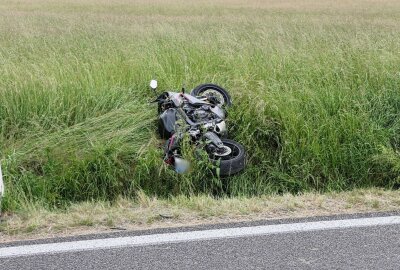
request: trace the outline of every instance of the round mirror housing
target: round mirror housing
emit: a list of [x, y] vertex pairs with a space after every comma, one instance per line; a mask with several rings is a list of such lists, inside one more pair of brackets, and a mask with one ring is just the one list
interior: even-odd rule
[[151, 89], [155, 90], [157, 88], [158, 84], [157, 80], [152, 80], [151, 79], [150, 84]]

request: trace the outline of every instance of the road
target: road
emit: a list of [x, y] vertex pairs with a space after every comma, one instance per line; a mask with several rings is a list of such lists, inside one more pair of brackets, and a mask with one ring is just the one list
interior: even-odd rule
[[165, 229], [140, 232], [125, 232], [103, 235], [93, 235], [78, 237], [9, 243], [0, 245], [0, 269], [114, 269], [287, 269], [400, 269], [400, 216], [396, 213], [378, 215], [330, 217], [295, 220], [262, 221], [251, 223], [230, 224], [174, 229]]

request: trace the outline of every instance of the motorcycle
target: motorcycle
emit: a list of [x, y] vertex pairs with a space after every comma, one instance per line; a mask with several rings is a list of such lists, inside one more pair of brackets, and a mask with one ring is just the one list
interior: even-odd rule
[[150, 83], [150, 88], [155, 92], [157, 97], [153, 102], [158, 103], [158, 129], [161, 138], [166, 139], [164, 151], [164, 161], [168, 164], [173, 166], [178, 173], [183, 173], [189, 170], [190, 165], [189, 162], [181, 157], [181, 144], [185, 136], [189, 137], [190, 142], [198, 148], [205, 150], [210, 160], [219, 170], [217, 170], [220, 176], [227, 176], [235, 174], [241, 171], [245, 168], [245, 150], [243, 146], [234, 140], [227, 139], [227, 130], [225, 121], [227, 114], [225, 109], [232, 105], [232, 100], [228, 92], [220, 86], [213, 84], [202, 84], [193, 89], [190, 94], [185, 93], [184, 87], [181, 92], [164, 92], [159, 95], [156, 93], [157, 85], [157, 81], [153, 79]]

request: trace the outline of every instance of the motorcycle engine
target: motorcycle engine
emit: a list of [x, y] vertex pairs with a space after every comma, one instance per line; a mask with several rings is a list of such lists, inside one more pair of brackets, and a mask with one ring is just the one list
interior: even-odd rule
[[210, 113], [202, 109], [198, 109], [194, 111], [193, 116], [195, 120], [203, 120], [209, 117]]

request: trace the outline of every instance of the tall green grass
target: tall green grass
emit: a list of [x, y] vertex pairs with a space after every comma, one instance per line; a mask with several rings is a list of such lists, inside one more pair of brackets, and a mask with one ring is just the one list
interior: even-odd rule
[[[1, 156], [7, 190], [4, 208], [15, 209], [33, 201], [51, 207], [63, 206], [69, 202], [94, 199], [111, 200], [120, 195], [133, 196], [138, 189], [160, 196], [183, 194], [208, 193], [216, 195], [249, 195], [270, 193], [339, 190], [370, 186], [397, 187], [399, 183], [400, 152], [400, 53], [400, 7], [395, 1], [373, 2], [356, 1], [349, 3], [330, 1], [324, 3], [296, 2], [286, 6], [278, 1], [240, 3], [234, 0], [216, 1], [211, 4], [204, 1], [173, 1], [167, 4], [163, 2], [118, 1], [114, 3], [87, 1], [82, 2], [68, 1], [57, 2], [41, 0], [37, 1], [5, 2], [0, 5], [0, 131]], [[158, 78], [160, 89], [180, 89], [184, 83], [189, 88], [205, 82], [217, 83], [228, 89], [234, 98], [234, 105], [229, 112], [230, 135], [245, 146], [248, 154], [248, 167], [242, 174], [226, 179], [211, 177], [206, 164], [196, 164], [198, 169], [187, 175], [177, 175], [162, 163], [162, 142], [156, 137], [156, 108], [147, 102], [153, 97], [147, 85], [151, 78]]]

